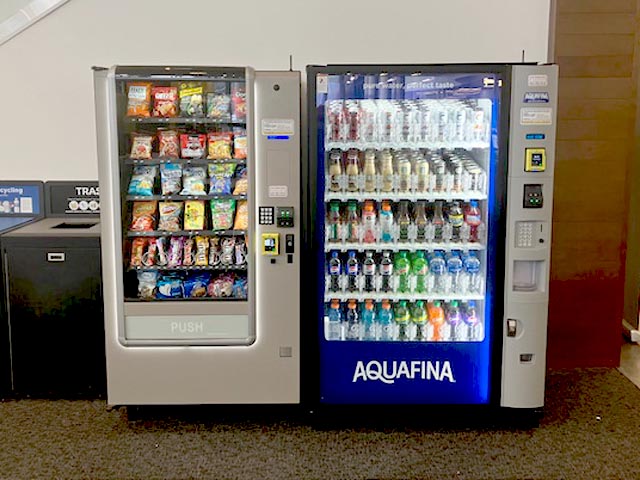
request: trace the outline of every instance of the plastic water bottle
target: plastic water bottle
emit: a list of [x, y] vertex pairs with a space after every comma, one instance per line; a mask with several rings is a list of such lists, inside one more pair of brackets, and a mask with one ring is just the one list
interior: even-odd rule
[[366, 257], [363, 262], [363, 269], [364, 283], [364, 290], [367, 292], [371, 292], [375, 290], [375, 281], [376, 265], [375, 260], [373, 257], [373, 251], [366, 251]]
[[349, 300], [347, 307], [345, 335], [347, 340], [361, 340], [361, 326], [360, 317], [359, 313], [357, 309], [357, 304], [355, 300]]
[[481, 324], [477, 315], [476, 309], [476, 305], [475, 301], [469, 301], [464, 309], [463, 321], [467, 326], [467, 330], [468, 340], [473, 341], [481, 341], [483, 337], [482, 331]]
[[449, 326], [450, 330], [450, 339], [454, 341], [466, 340], [467, 335], [466, 335], [464, 330], [461, 316], [459, 307], [458, 302], [454, 300], [449, 303], [446, 309], [446, 321]]
[[364, 311], [362, 313], [362, 330], [363, 332], [362, 339], [366, 341], [373, 341], [377, 340], [377, 327], [375, 315], [374, 305], [372, 300], [366, 300]]
[[395, 273], [398, 278], [398, 291], [402, 293], [410, 292], [410, 279], [409, 275], [410, 271], [410, 262], [405, 251], [400, 251], [395, 255], [394, 262], [394, 267]]
[[394, 312], [396, 324], [398, 328], [397, 335], [397, 339], [401, 341], [405, 341], [409, 340], [409, 334], [408, 329], [410, 317], [410, 313], [407, 304], [406, 300], [401, 300], [397, 305]]
[[348, 255], [347, 266], [347, 287], [349, 292], [357, 292], [359, 289], [358, 281], [360, 270], [360, 266], [355, 251], [349, 251]]
[[329, 262], [329, 267], [330, 283], [329, 287], [331, 292], [337, 292], [341, 290], [340, 286], [341, 270], [341, 261], [339, 257], [339, 253], [336, 251], [331, 251], [331, 258]]
[[325, 336], [328, 341], [333, 341], [342, 340], [342, 327], [343, 329], [342, 320], [342, 313], [339, 301], [335, 299], [331, 301], [331, 302], [328, 314], [328, 321]]
[[379, 332], [377, 337], [382, 341], [392, 341], [396, 339], [394, 319], [394, 314], [389, 301], [387, 300], [383, 300], [379, 314], [378, 325]]
[[462, 280], [461, 278], [463, 270], [463, 262], [458, 252], [453, 251], [448, 254], [446, 262], [447, 264], [447, 287], [446, 292], [447, 294], [454, 293], [462, 293]]
[[468, 286], [468, 292], [474, 294], [482, 293], [482, 278], [480, 272], [480, 261], [475, 251], [469, 251], [464, 260], [464, 271], [467, 276]]
[[444, 293], [446, 290], [446, 263], [441, 252], [438, 251], [433, 253], [429, 261], [430, 278], [429, 276], [430, 291], [436, 293]]
[[425, 341], [428, 339], [427, 324], [427, 313], [424, 306], [424, 302], [420, 300], [417, 300], [412, 310], [412, 322], [414, 326], [414, 331], [412, 337], [412, 339], [419, 341]]
[[384, 292], [389, 292], [393, 290], [392, 280], [393, 270], [393, 263], [390, 257], [390, 251], [385, 251], [382, 258], [380, 263], [381, 283], [381, 290]]
[[417, 251], [413, 260], [412, 265], [412, 272], [415, 278], [415, 291], [418, 293], [422, 293], [426, 292], [427, 288], [427, 283], [428, 263], [424, 256], [424, 251]]

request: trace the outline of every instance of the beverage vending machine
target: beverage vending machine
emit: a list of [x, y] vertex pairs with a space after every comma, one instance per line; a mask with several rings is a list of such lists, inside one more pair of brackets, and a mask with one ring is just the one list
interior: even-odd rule
[[300, 72], [257, 72], [250, 68], [196, 67], [135, 67], [94, 68], [101, 204], [103, 279], [104, 292], [108, 403], [112, 405], [187, 404], [299, 403], [299, 396], [300, 146]]
[[395, 65], [377, 66], [337, 65], [308, 67], [309, 154], [311, 182], [308, 203], [310, 253], [319, 276], [309, 302], [317, 306], [314, 333], [319, 381], [314, 396], [321, 406], [353, 404], [415, 404], [490, 405], [528, 410], [543, 407], [557, 92], [557, 66], [556, 65]]

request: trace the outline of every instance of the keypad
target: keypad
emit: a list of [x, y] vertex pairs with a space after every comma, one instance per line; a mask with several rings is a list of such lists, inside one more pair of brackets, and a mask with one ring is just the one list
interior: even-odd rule
[[516, 247], [521, 248], [529, 248], [533, 247], [533, 229], [534, 227], [532, 222], [517, 222], [516, 241]]
[[259, 225], [274, 225], [274, 207], [265, 207], [261, 206], [259, 209]]

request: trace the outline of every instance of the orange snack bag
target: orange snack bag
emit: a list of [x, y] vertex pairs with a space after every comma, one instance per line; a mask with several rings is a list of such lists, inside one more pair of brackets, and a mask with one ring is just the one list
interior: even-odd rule
[[127, 116], [134, 117], [150, 117], [151, 111], [151, 91], [152, 87], [151, 83], [141, 82], [135, 82], [127, 84], [127, 97], [128, 101], [127, 106]]

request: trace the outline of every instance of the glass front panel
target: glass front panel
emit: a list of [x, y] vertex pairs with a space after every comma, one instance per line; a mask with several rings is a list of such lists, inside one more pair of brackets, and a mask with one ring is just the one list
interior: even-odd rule
[[116, 75], [119, 150], [121, 181], [124, 286], [125, 300], [164, 301], [189, 299], [207, 301], [247, 300], [248, 290], [247, 243], [249, 224], [246, 113], [246, 86], [242, 70], [227, 73], [188, 75]]

